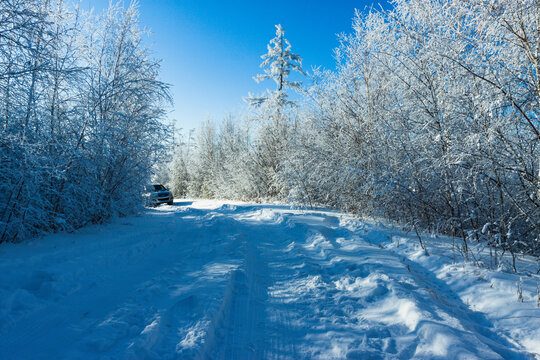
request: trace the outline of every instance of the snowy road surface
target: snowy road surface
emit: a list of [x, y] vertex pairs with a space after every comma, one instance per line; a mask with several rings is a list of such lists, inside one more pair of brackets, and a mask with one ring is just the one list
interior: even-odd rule
[[9, 244], [0, 246], [0, 359], [247, 359], [380, 359], [437, 358], [460, 359], [522, 359], [531, 358], [514, 341], [494, 330], [492, 322], [460, 299], [447, 284], [425, 268], [391, 250], [377, 246], [377, 239], [390, 236], [376, 229], [349, 226], [346, 218], [332, 212], [294, 210], [289, 207], [273, 205], [226, 204], [208, 201], [183, 202], [146, 211], [142, 216], [120, 219], [107, 226], [92, 226], [72, 234], [59, 234], [15, 245]]

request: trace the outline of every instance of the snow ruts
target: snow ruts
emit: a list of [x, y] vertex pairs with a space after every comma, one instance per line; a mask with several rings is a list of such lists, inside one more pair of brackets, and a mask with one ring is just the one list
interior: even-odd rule
[[0, 247], [0, 358], [11, 359], [316, 359], [393, 359], [416, 358], [522, 359], [529, 357], [495, 331], [490, 321], [467, 306], [446, 284], [424, 268], [391, 251], [375, 246], [381, 236], [392, 236], [383, 232], [367, 232], [345, 226], [337, 213], [325, 211], [303, 211], [275, 205], [224, 205], [213, 202], [185, 202], [148, 211], [143, 217], [124, 220], [119, 224], [89, 228], [78, 234], [52, 236], [38, 241]]

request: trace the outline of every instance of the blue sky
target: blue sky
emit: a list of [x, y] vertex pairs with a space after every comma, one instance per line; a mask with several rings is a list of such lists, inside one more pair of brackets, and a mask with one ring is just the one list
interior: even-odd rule
[[[362, 11], [371, 6], [378, 7], [380, 3], [387, 4], [385, 0], [345, 0], [323, 1], [310, 0], [296, 1], [292, 0], [258, 1], [223, 0], [140, 0], [141, 24], [152, 31], [150, 42], [155, 57], [162, 60], [162, 80], [172, 85], [171, 91], [174, 99], [174, 107], [168, 117], [176, 121], [177, 126], [186, 129], [193, 128], [209, 117], [219, 121], [228, 113], [240, 113], [246, 106], [242, 100], [249, 92], [260, 94], [267, 88], [273, 89], [275, 85], [270, 79], [258, 85], [252, 78], [259, 73], [260, 56], [266, 52], [266, 45], [275, 34], [275, 24], [281, 23], [292, 46], [292, 50], [304, 59], [304, 70], [309, 71], [314, 65], [330, 69], [334, 67], [333, 50], [338, 44], [337, 33], [350, 32], [355, 8]], [[107, 6], [109, 0], [83, 0], [83, 8], [94, 8], [98, 11]]]

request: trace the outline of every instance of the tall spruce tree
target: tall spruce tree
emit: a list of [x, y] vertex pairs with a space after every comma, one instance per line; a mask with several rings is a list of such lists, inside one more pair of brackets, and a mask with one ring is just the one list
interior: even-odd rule
[[267, 46], [267, 53], [261, 56], [263, 60], [260, 66], [265, 72], [254, 77], [255, 81], [259, 82], [269, 79], [273, 79], [277, 87], [274, 91], [267, 90], [266, 94], [256, 97], [250, 94], [246, 100], [252, 108], [259, 109], [255, 117], [260, 125], [258, 139], [255, 145], [253, 157], [255, 179], [258, 179], [256, 188], [260, 198], [281, 198], [285, 196], [287, 191], [283, 175], [283, 170], [286, 158], [285, 150], [291, 136], [289, 123], [292, 116], [289, 110], [296, 104], [288, 98], [287, 89], [299, 90], [302, 86], [300, 81], [290, 81], [289, 76], [293, 70], [305, 76], [303, 69], [301, 57], [291, 51], [291, 44], [285, 37], [285, 32], [279, 23], [276, 27], [276, 35]]
[[302, 60], [300, 56], [291, 51], [291, 44], [285, 37], [285, 32], [279, 23], [276, 27], [276, 36], [271, 40], [267, 46], [267, 53], [261, 56], [263, 60], [259, 67], [264, 68], [264, 73], [255, 76], [254, 80], [259, 83], [267, 79], [273, 79], [277, 86], [277, 88], [274, 92], [268, 91], [265, 96], [255, 97], [251, 95], [246, 99], [251, 106], [260, 106], [264, 103], [272, 103], [272, 106], [276, 106], [280, 107], [294, 104], [288, 100], [286, 91], [288, 88], [299, 90], [302, 84], [300, 81], [288, 81], [291, 71], [295, 71], [305, 76], [305, 74], [302, 68]]

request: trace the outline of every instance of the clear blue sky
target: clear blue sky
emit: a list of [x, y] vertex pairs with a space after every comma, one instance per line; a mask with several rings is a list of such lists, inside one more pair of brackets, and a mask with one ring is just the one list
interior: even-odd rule
[[[378, 8], [380, 3], [388, 7], [386, 0], [310, 0], [241, 1], [237, 0], [139, 0], [142, 25], [150, 29], [153, 34], [150, 39], [155, 57], [162, 59], [162, 80], [171, 84], [174, 106], [169, 116], [176, 121], [177, 126], [186, 129], [193, 128], [209, 117], [219, 120], [229, 113], [240, 113], [246, 105], [242, 100], [249, 92], [256, 94], [262, 93], [267, 88], [275, 88], [271, 80], [258, 84], [251, 78], [260, 72], [260, 56], [266, 52], [266, 45], [275, 34], [275, 24], [281, 24], [292, 46], [292, 50], [303, 58], [305, 71], [310, 71], [313, 65], [334, 69], [333, 50], [338, 44], [337, 34], [351, 31], [355, 8], [362, 11], [371, 6]], [[83, 8], [95, 8], [98, 12], [108, 4], [109, 0], [83, 0]]]

